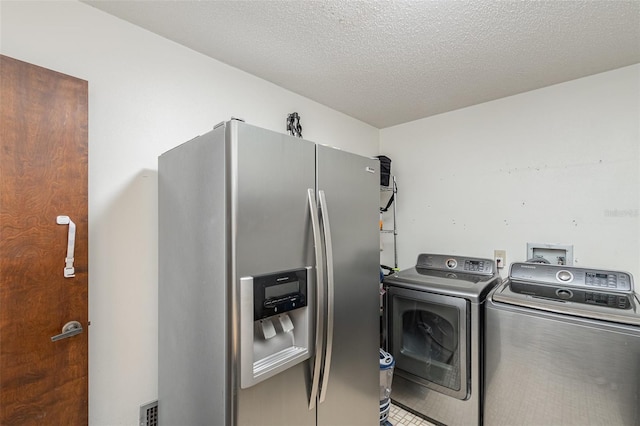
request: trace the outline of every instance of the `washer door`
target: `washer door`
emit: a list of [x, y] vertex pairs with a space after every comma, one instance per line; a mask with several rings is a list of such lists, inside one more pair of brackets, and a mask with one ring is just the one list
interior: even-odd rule
[[441, 295], [390, 286], [388, 290], [389, 303], [387, 304], [388, 312], [389, 349], [395, 359], [395, 374], [444, 394], [463, 400], [469, 397], [469, 360], [467, 352], [468, 332], [467, 320], [468, 302], [463, 298]]

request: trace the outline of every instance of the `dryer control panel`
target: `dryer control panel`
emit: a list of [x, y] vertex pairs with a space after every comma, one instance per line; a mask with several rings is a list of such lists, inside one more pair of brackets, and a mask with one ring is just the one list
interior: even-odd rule
[[493, 275], [495, 268], [493, 259], [488, 259], [435, 254], [428, 254], [424, 253], [419, 255], [416, 264], [416, 268], [457, 272], [463, 272], [475, 274]]

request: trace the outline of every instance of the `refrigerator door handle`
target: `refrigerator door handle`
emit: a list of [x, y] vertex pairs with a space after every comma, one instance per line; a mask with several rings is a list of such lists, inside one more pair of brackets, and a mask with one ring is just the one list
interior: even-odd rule
[[324, 277], [324, 265], [322, 253], [321, 238], [321, 234], [318, 213], [318, 207], [316, 201], [314, 189], [308, 189], [308, 197], [311, 220], [315, 250], [316, 270], [316, 312], [315, 349], [314, 362], [312, 374], [312, 384], [309, 399], [309, 410], [315, 409], [320, 380], [323, 352], [323, 345], [324, 323], [323, 319], [324, 295], [323, 289]]
[[324, 402], [328, 386], [328, 381], [330, 372], [333, 340], [334, 308], [334, 271], [332, 247], [332, 242], [327, 205], [325, 194], [323, 190], [319, 190], [319, 196], [322, 226], [324, 232], [324, 236], [326, 255], [327, 277], [327, 332], [322, 382], [319, 399], [320, 403]]

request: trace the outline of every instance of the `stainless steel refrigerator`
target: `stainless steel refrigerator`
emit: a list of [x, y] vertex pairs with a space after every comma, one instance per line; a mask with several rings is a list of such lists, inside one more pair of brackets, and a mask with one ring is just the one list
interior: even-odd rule
[[274, 425], [371, 426], [379, 423], [379, 168], [377, 159], [372, 159], [232, 120], [159, 156], [159, 346], [158, 419], [160, 425]]

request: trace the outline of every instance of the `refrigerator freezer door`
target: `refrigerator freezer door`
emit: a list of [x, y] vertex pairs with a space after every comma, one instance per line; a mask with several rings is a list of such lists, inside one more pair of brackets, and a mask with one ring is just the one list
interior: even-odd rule
[[333, 270], [334, 290], [332, 300], [328, 300], [327, 304], [333, 304], [333, 328], [326, 333], [333, 333], [329, 374], [321, 384], [321, 393], [326, 397], [318, 406], [318, 426], [340, 425], [371, 425], [379, 423], [379, 168], [378, 161], [323, 146], [317, 145], [318, 191], [324, 191], [328, 217], [322, 217], [322, 222], [329, 221], [331, 233], [331, 249], [326, 251], [333, 253]]
[[312, 142], [232, 121], [231, 126], [237, 126], [237, 132], [232, 132], [232, 167], [235, 172], [232, 177], [232, 232], [235, 236], [233, 250], [237, 278], [303, 268], [314, 263], [308, 196], [308, 188], [314, 188], [315, 173], [314, 168], [315, 146]]
[[159, 210], [158, 357], [158, 395], [159, 405], [158, 419], [161, 426], [208, 424], [230, 424], [230, 408], [233, 396], [228, 372], [231, 364], [227, 343], [231, 334], [230, 307], [227, 303], [228, 287], [228, 250], [226, 180], [225, 160], [227, 153], [223, 128], [219, 128], [168, 151], [159, 158], [158, 170]]
[[[243, 277], [252, 277], [303, 268], [315, 265], [308, 189], [315, 186], [315, 144], [298, 138], [232, 121], [227, 131], [231, 149], [231, 215], [233, 292], [237, 308], [234, 320], [234, 338], [239, 339], [238, 301]], [[315, 425], [315, 410], [309, 410], [310, 364], [309, 359], [243, 390], [236, 381], [237, 393], [234, 410], [237, 425]], [[308, 283], [307, 292], [310, 302], [306, 308], [309, 318], [315, 318], [315, 300], [310, 299], [317, 290], [314, 278]], [[243, 354], [235, 352], [234, 356], [236, 380], [239, 367], [237, 363]], [[286, 333], [277, 320], [274, 324], [276, 333]], [[295, 310], [289, 313], [297, 332]], [[277, 336], [267, 340], [269, 344], [278, 340]], [[236, 339], [233, 347], [243, 349]], [[313, 319], [308, 327], [313, 330]], [[257, 334], [256, 339], [266, 340]]]

